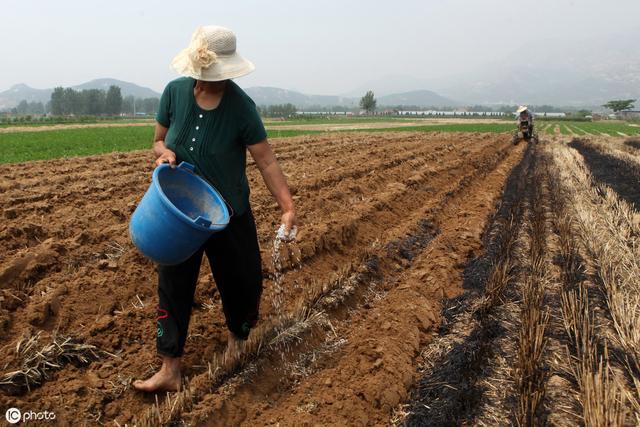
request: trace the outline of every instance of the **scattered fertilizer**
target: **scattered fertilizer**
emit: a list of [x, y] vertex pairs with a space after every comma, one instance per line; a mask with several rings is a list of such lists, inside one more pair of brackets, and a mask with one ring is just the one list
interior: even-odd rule
[[272, 261], [274, 288], [272, 303], [273, 308], [279, 309], [284, 300], [284, 290], [283, 283], [284, 279], [283, 264], [283, 260], [289, 264], [296, 268], [300, 268], [301, 264], [301, 260], [300, 251], [297, 245], [296, 240], [297, 229], [295, 226], [286, 233], [284, 224], [281, 224], [277, 231], [273, 242], [272, 253]]

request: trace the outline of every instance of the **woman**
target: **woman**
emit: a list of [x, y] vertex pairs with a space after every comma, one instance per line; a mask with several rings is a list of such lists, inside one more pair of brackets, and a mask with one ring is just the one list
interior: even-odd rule
[[141, 391], [175, 391], [181, 386], [180, 361], [187, 335], [191, 309], [203, 253], [207, 255], [221, 299], [229, 333], [228, 351], [236, 351], [241, 342], [247, 339], [251, 328], [256, 325], [262, 286], [261, 262], [255, 224], [249, 203], [249, 188], [245, 170], [247, 148], [254, 159], [268, 188], [280, 206], [286, 236], [295, 227], [296, 219], [293, 201], [284, 176], [267, 141], [267, 135], [254, 103], [231, 79], [250, 73], [256, 67], [236, 52], [236, 38], [231, 30], [216, 26], [199, 27], [193, 35], [190, 45], [173, 60], [172, 66], [182, 77], [170, 82], [163, 91], [158, 112], [154, 144], [155, 166], [168, 162], [172, 167], [182, 161], [193, 163], [196, 172], [217, 188], [226, 201], [232, 214], [231, 221], [225, 229], [215, 234], [188, 260], [178, 266], [158, 266], [158, 286], [157, 351], [162, 357], [162, 368], [148, 380], [136, 380], [132, 386]]

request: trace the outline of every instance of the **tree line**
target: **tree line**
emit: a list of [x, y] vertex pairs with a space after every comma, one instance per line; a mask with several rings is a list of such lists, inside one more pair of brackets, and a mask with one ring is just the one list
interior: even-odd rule
[[106, 91], [101, 89], [87, 89], [79, 91], [69, 88], [57, 87], [53, 90], [49, 104], [49, 111], [54, 115], [60, 116], [71, 115], [88, 115], [92, 116], [109, 115], [113, 116], [123, 114], [132, 115], [140, 113], [149, 114], [154, 114], [157, 110], [159, 103], [159, 98], [136, 98], [132, 96], [123, 97], [121, 91], [120, 87], [112, 85]]
[[263, 117], [289, 117], [294, 116], [297, 110], [296, 106], [290, 103], [285, 104], [281, 104], [265, 106], [257, 106], [258, 113]]
[[28, 103], [26, 100], [22, 100], [17, 106], [11, 109], [11, 113], [18, 115], [42, 115], [46, 114], [46, 106], [41, 102], [37, 102], [33, 101]]
[[[11, 108], [8, 112], [13, 115], [24, 116], [29, 115], [38, 116], [48, 114], [59, 116], [106, 116], [146, 114], [154, 115], [158, 108], [159, 99], [155, 97], [147, 98], [136, 98], [132, 96], [123, 97], [119, 86], [111, 85], [108, 90], [92, 89], [78, 91], [71, 88], [56, 87], [52, 93], [50, 101], [45, 104], [41, 102], [30, 102], [23, 100], [15, 107]], [[290, 117], [296, 115], [297, 107], [291, 103], [281, 104], [257, 107], [259, 114], [264, 117]], [[511, 113], [517, 109], [518, 105], [501, 105], [497, 106], [473, 105], [464, 109], [469, 112], [483, 112], [489, 109], [507, 114]], [[377, 103], [373, 91], [368, 91], [361, 99], [359, 104], [360, 108], [370, 114], [377, 110]], [[636, 100], [613, 100], [602, 106], [615, 112], [630, 110]], [[357, 112], [357, 108], [351, 108], [343, 106], [335, 106], [331, 107], [316, 105], [318, 106], [307, 106], [306, 111], [348, 111]], [[565, 112], [573, 110], [549, 105], [529, 106], [533, 111], [556, 112]], [[387, 106], [387, 109], [420, 111], [424, 110], [425, 106], [416, 106], [400, 105], [398, 106]], [[585, 116], [591, 114], [591, 110], [580, 110], [572, 114]], [[453, 107], [430, 107], [435, 111], [442, 111], [454, 109]]]

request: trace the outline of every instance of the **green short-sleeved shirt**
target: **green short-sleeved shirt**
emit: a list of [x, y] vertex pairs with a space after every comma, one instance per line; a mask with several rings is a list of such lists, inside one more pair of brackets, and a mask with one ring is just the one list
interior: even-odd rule
[[237, 84], [229, 80], [219, 105], [214, 110], [204, 110], [197, 105], [193, 91], [196, 80], [188, 77], [182, 77], [170, 82], [163, 91], [156, 119], [160, 124], [168, 128], [164, 144], [176, 154], [177, 162], [185, 161], [194, 165], [196, 173], [203, 177], [217, 189], [231, 206], [235, 215], [240, 215], [249, 208], [249, 187], [246, 175], [246, 146], [266, 140], [267, 134], [254, 102]]

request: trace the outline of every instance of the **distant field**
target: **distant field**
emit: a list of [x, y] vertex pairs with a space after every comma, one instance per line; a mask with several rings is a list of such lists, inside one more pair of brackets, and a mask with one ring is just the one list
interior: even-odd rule
[[[0, 134], [0, 163], [9, 163], [101, 154], [112, 152], [123, 152], [150, 148], [153, 135], [153, 126], [139, 126], [133, 127], [90, 128], [56, 130], [37, 132], [21, 132]], [[557, 126], [562, 135], [597, 135], [623, 136], [640, 135], [640, 127], [635, 127], [623, 122], [539, 122], [540, 134], [554, 134]], [[475, 123], [456, 123], [393, 127], [350, 129], [343, 131], [354, 132], [482, 132], [496, 133], [511, 132], [516, 128], [513, 122], [497, 123]], [[273, 122], [267, 122], [269, 138], [282, 138], [308, 134], [316, 134], [324, 132], [319, 130], [273, 129]], [[373, 121], [363, 118], [358, 118], [363, 125]], [[383, 123], [401, 119], [382, 120]]]
[[628, 136], [640, 134], [640, 127], [632, 126], [625, 122], [540, 122], [539, 127], [543, 133], [551, 135], [555, 134], [555, 128], [558, 127], [561, 135], [575, 135], [579, 136], [590, 135], [598, 136], [602, 135], [607, 136]]
[[[151, 127], [121, 127], [74, 129], [56, 130], [40, 132], [25, 132], [0, 134], [0, 163], [11, 163], [36, 160], [41, 160], [92, 155], [114, 152], [125, 152], [150, 148], [155, 128]], [[268, 134], [270, 138], [290, 137], [299, 135], [321, 133], [318, 131], [309, 131], [289, 130], [273, 131], [269, 130]]]
[[[68, 129], [37, 132], [25, 132], [0, 134], [0, 163], [13, 163], [27, 161], [93, 155], [114, 152], [124, 152], [149, 148], [153, 137], [153, 127], [113, 127], [109, 128]], [[489, 132], [494, 133], [507, 132], [514, 128], [513, 124], [477, 123], [464, 123], [460, 124], [439, 124], [420, 126], [409, 126], [398, 128], [356, 129], [350, 132], [396, 132], [405, 131], [428, 132]], [[323, 133], [317, 130], [286, 130], [268, 129], [268, 138], [281, 138], [309, 134]]]
[[[502, 119], [499, 117], [493, 117], [473, 116], [464, 117], [458, 116], [454, 117], [444, 116], [384, 116], [366, 117], [326, 116], [321, 117], [303, 117], [284, 120], [280, 119], [266, 118], [263, 120], [266, 126], [272, 127], [277, 126], [284, 126], [314, 124], [322, 125], [323, 124], [354, 124], [369, 123], [392, 122], [405, 122], [424, 121], [448, 119], [471, 120], [481, 120], [489, 118], [497, 120]], [[60, 125], [85, 124], [116, 124], [139, 123], [155, 123], [154, 117], [144, 117], [146, 118], [101, 119], [91, 118], [72, 120], [74, 119], [67, 119], [44, 121], [1, 123], [0, 124], [0, 129], [11, 127], [36, 127]]]
[[0, 123], [0, 129], [16, 127], [40, 127], [62, 125], [71, 125], [76, 124], [80, 125], [87, 124], [118, 124], [141, 123], [154, 123], [154, 119], [146, 118], [144, 119], [113, 119], [99, 120], [95, 119], [79, 120], [56, 120], [46, 121], [22, 122]]
[[273, 119], [264, 119], [265, 126], [285, 126], [311, 124], [353, 124], [379, 122], [390, 122], [407, 121], [409, 122], [423, 119], [425, 118], [395, 117], [346, 117], [342, 116], [330, 117], [307, 117], [283, 120]]
[[277, 126], [316, 125], [346, 125], [351, 124], [382, 123], [387, 122], [391, 123], [406, 122], [415, 122], [434, 123], [438, 121], [447, 120], [459, 122], [470, 121], [476, 122], [486, 120], [512, 122], [512, 117], [486, 116], [477, 115], [473, 116], [387, 116], [365, 117], [347, 117], [343, 116], [331, 117], [308, 117], [284, 120], [268, 119], [264, 120], [265, 125], [270, 127]]
[[117, 151], [132, 151], [151, 147], [154, 131], [153, 127], [114, 127], [110, 128], [94, 128], [61, 130], [38, 132], [27, 132], [0, 134], [0, 163], [11, 163], [34, 160], [40, 160], [100, 154]]

